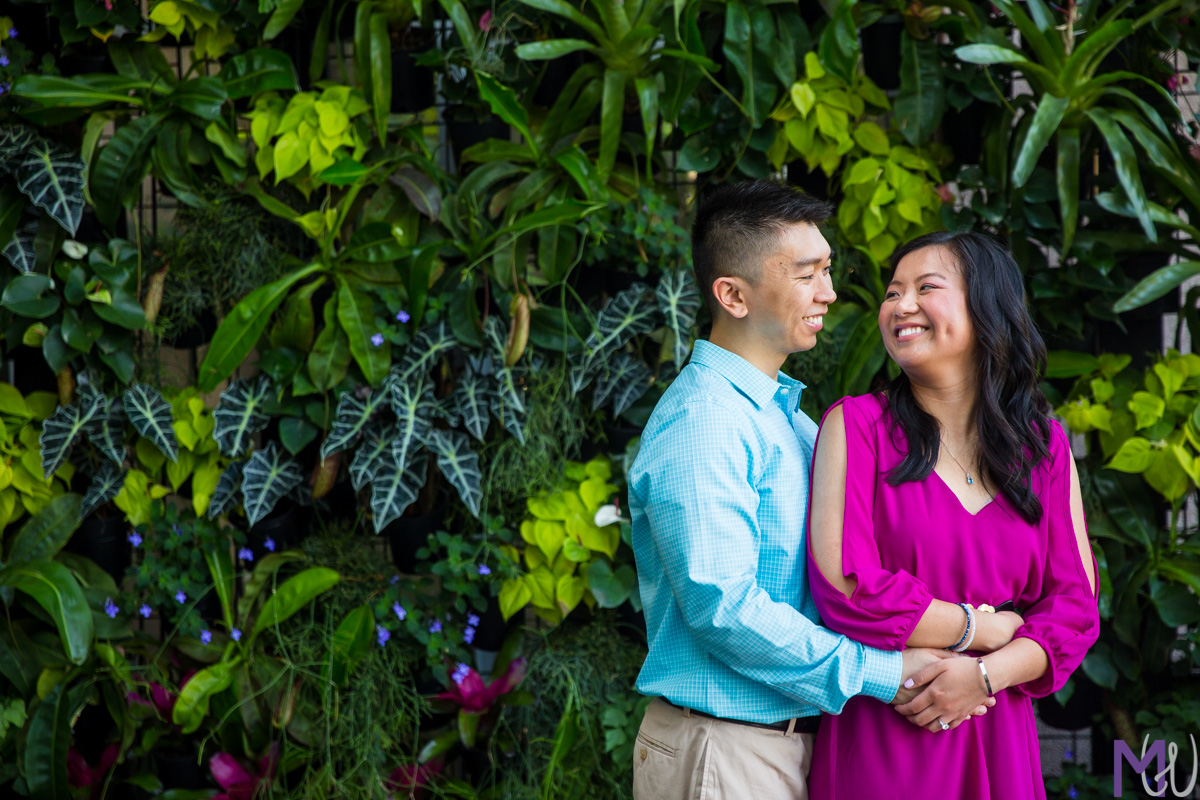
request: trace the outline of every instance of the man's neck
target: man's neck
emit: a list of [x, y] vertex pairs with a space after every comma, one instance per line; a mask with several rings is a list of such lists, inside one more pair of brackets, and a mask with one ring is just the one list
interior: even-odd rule
[[777, 380], [778, 375], [786, 356], [775, 351], [771, 347], [740, 330], [730, 329], [730, 326], [714, 323], [709, 339], [711, 343], [739, 356], [761, 371], [773, 380]]

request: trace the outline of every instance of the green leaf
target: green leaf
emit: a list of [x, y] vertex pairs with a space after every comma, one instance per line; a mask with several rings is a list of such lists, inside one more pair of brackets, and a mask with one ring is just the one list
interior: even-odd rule
[[233, 606], [235, 575], [231, 555], [228, 547], [211, 547], [205, 549], [203, 555], [220, 602], [224, 620], [229, 629], [234, 629]]
[[364, 433], [363, 441], [355, 451], [349, 470], [354, 491], [360, 491], [374, 476], [399, 433], [399, 429], [394, 425], [387, 425], [375, 420]]
[[1078, 223], [1080, 150], [1080, 130], [1075, 127], [1060, 127], [1057, 136], [1057, 158], [1056, 165], [1057, 179], [1056, 183], [1062, 218], [1062, 250], [1065, 254], [1070, 251]]
[[307, 364], [309, 375], [315, 388], [322, 392], [329, 391], [342, 382], [348, 371], [351, 355], [348, 338], [342, 328], [337, 322], [337, 302], [335, 297], [326, 302], [323, 309], [324, 327], [318, 336], [308, 357]]
[[371, 297], [347, 281], [342, 281], [339, 290], [337, 308], [337, 314], [340, 325], [347, 335], [350, 352], [361, 369], [368, 384], [374, 387], [379, 386], [387, 375], [391, 364], [391, 348], [385, 339], [382, 345], [375, 345], [371, 340], [377, 333], [374, 323], [373, 303]]
[[1149, 441], [1141, 437], [1134, 437], [1127, 439], [1105, 467], [1127, 473], [1143, 473], [1150, 467], [1156, 454]]
[[[823, 31], [818, 44], [819, 64], [849, 84], [854, 80], [860, 56], [858, 32], [854, 17], [855, 0], [840, 0], [832, 14], [832, 19]], [[819, 77], [809, 70], [809, 80]]]
[[935, 38], [915, 39], [906, 31], [901, 34], [900, 93], [893, 106], [898, 128], [907, 141], [914, 146], [919, 146], [928, 141], [940, 123], [945, 109], [945, 83], [937, 44]]
[[72, 796], [68, 780], [68, 768], [67, 759], [72, 736], [70, 695], [62, 683], [54, 686], [44, 698], [34, 708], [29, 720], [24, 749], [24, 779], [30, 796], [36, 800], [69, 800]]
[[1045, 94], [1039, 103], [1027, 131], [1012, 172], [1012, 182], [1015, 187], [1021, 187], [1025, 185], [1054, 134], [1058, 129], [1070, 104], [1070, 98]]
[[268, 376], [260, 375], [253, 381], [242, 379], [235, 380], [222, 394], [212, 416], [214, 422], [213, 437], [217, 442], [221, 453], [230, 458], [239, 458], [249, 451], [253, 434], [265, 428], [270, 420], [266, 410], [271, 397], [271, 384]]
[[886, 357], [877, 319], [873, 314], [863, 313], [855, 324], [848, 339], [847, 349], [843, 356], [837, 372], [837, 392], [841, 395], [862, 394], [867, 391], [870, 383], [883, 365]]
[[653, 375], [649, 367], [639, 358], [627, 352], [621, 351], [613, 359], [606, 359], [593, 391], [592, 409], [597, 409], [611, 398], [613, 407], [613, 416], [618, 417], [630, 406], [644, 395], [650, 385]]
[[437, 455], [438, 465], [442, 473], [458, 492], [461, 499], [474, 516], [478, 517], [482, 498], [481, 484], [482, 480], [478, 456], [470, 447], [467, 435], [457, 431], [449, 432], [435, 429], [430, 432], [428, 446]]
[[219, 76], [224, 85], [226, 93], [232, 101], [267, 91], [294, 91], [299, 89], [294, 67], [286, 52], [268, 48], [255, 48], [232, 57], [223, 66]]
[[275, 441], [269, 441], [264, 448], [255, 452], [244, 466], [242, 477], [243, 506], [246, 512], [248, 523], [252, 526], [268, 515], [282, 497], [304, 481], [304, 475], [298, 462], [290, 458], [276, 446]]
[[587, 570], [587, 585], [601, 608], [617, 608], [628, 600], [637, 583], [636, 574], [630, 564], [623, 565], [614, 572], [610, 563], [601, 557], [590, 564]]
[[189, 734], [197, 730], [207, 715], [211, 697], [232, 686], [233, 672], [238, 663], [237, 659], [228, 661], [223, 660], [194, 674], [180, 692], [172, 711], [172, 722], [181, 727], [181, 733]]
[[1200, 261], [1183, 261], [1160, 268], [1138, 282], [1133, 288], [1114, 303], [1113, 310], [1118, 313], [1123, 313], [1143, 306], [1174, 290], [1185, 281], [1194, 276], [1200, 274]]
[[1084, 112], [1096, 125], [1110, 149], [1118, 179], [1127, 196], [1150, 242], [1158, 242], [1157, 231], [1151, 216], [1148, 197], [1140, 177], [1136, 155], [1130, 142], [1113, 118], [1104, 109], [1090, 108]]
[[6, 147], [5, 140], [16, 141], [10, 130], [16, 126], [0, 126], [0, 152], [4, 153], [6, 163], [5, 168], [15, 176], [18, 189], [36, 205], [44, 210], [67, 231], [74, 235], [79, 226], [84, 204], [83, 192], [86, 172], [86, 167], [78, 152], [36, 134], [29, 138], [24, 148]]
[[227, 466], [220, 476], [209, 503], [206, 514], [209, 519], [216, 519], [230, 512], [237, 504], [237, 492], [240, 486], [244, 466], [244, 462], [233, 462]]
[[73, 664], [82, 665], [88, 657], [94, 636], [92, 613], [77, 581], [69, 569], [56, 561], [37, 560], [7, 566], [0, 571], [0, 586], [9, 586], [31, 597], [50, 617], [57, 629], [67, 658]]
[[374, 638], [375, 631], [374, 626], [375, 620], [370, 604], [363, 604], [349, 612], [335, 630], [331, 638], [328, 661], [322, 671], [322, 684], [329, 682], [336, 686], [346, 686], [353, 674], [355, 668], [369, 652]]
[[276, 626], [285, 621], [320, 595], [334, 586], [340, 581], [340, 575], [334, 570], [322, 567], [314, 567], [305, 570], [285, 581], [264, 603], [256, 618], [250, 635], [251, 641], [263, 630]]
[[224, 86], [217, 77], [198, 77], [180, 83], [164, 98], [166, 102], [187, 113], [208, 121], [214, 121], [221, 117], [222, 107], [228, 98]]
[[446, 352], [455, 347], [455, 341], [448, 331], [444, 322], [420, 331], [409, 346], [400, 364], [392, 369], [394, 380], [402, 382], [409, 381], [428, 372]]
[[648, 301], [648, 290], [644, 284], [637, 283], [613, 297], [605, 306], [597, 317], [595, 326], [585, 343], [586, 356], [582, 364], [573, 369], [571, 378], [572, 390], [577, 393], [587, 385], [595, 374], [600, 362], [625, 345], [636, 335], [651, 332], [658, 324], [658, 305]]
[[560, 39], [530, 42], [517, 46], [514, 51], [518, 58], [531, 61], [556, 59], [574, 52], [585, 50], [593, 52], [595, 48], [592, 43], [584, 40], [564, 38]]
[[278, 0], [274, 7], [274, 9], [263, 30], [262, 35], [264, 41], [271, 41], [287, 28], [303, 5], [303, 0]]
[[149, 42], [140, 42], [114, 38], [108, 42], [108, 55], [112, 59], [113, 65], [119, 74], [132, 80], [149, 84], [156, 82], [172, 86], [179, 81], [175, 69], [170, 66], [161, 48]]
[[98, 154], [89, 174], [90, 190], [98, 218], [108, 227], [114, 227], [119, 212], [135, 201], [143, 179], [149, 170], [148, 154], [165, 117], [163, 113], [155, 112], [134, 119], [120, 127]]
[[1154, 585], [1150, 596], [1164, 625], [1173, 628], [1188, 626], [1200, 621], [1200, 604], [1187, 586], [1176, 583], [1161, 582]]
[[505, 581], [502, 586], [499, 597], [500, 610], [504, 619], [508, 620], [519, 611], [527, 606], [532, 599], [532, 591], [524, 579]]
[[605, 69], [602, 87], [600, 138], [600, 148], [596, 163], [598, 176], [601, 183], [606, 183], [614, 165], [619, 147], [623, 114], [626, 78], [626, 73], [613, 69]]
[[428, 459], [425, 455], [413, 457], [412, 450], [401, 437], [393, 440], [380, 457], [372, 463], [371, 490], [371, 508], [375, 533], [380, 533], [388, 524], [402, 516], [404, 512], [417, 498], [419, 492], [426, 482]]
[[536, 158], [540, 158], [540, 150], [529, 126], [528, 114], [512, 89], [502, 84], [486, 72], [476, 71], [476, 80], [482, 98], [488, 102], [493, 112], [508, 124], [517, 129]]
[[1095, 356], [1077, 351], [1061, 350], [1049, 352], [1047, 361], [1046, 378], [1065, 378], [1082, 376], [1097, 371], [1100, 367], [1100, 363]]
[[381, 144], [385, 142], [387, 131], [387, 119], [391, 108], [393, 88], [392, 83], [391, 43], [388, 33], [388, 19], [386, 13], [371, 13], [369, 24], [370, 92], [377, 136]]
[[681, 369], [690, 354], [692, 327], [695, 323], [696, 314], [701, 306], [701, 298], [690, 269], [679, 269], [663, 273], [655, 293], [659, 308], [673, 337], [672, 346], [672, 356], [677, 370]]
[[7, 559], [8, 565], [16, 565], [37, 560], [53, 559], [82, 522], [82, 499], [78, 494], [64, 493], [49, 500], [44, 508], [25, 522], [10, 544]]
[[103, 504], [113, 499], [123, 488], [127, 472], [117, 465], [111, 462], [106, 462], [93, 476], [82, 502], [81, 517], [87, 517]]
[[145, 384], [134, 384], [123, 394], [123, 407], [128, 418], [140, 434], [154, 443], [157, 448], [173, 462], [177, 460], [178, 446], [173, 427], [174, 421], [171, 407], [163, 397], [159, 391]]
[[22, 274], [10, 279], [0, 297], [0, 304], [17, 315], [35, 319], [44, 319], [57, 311], [61, 304], [58, 296], [52, 292], [53, 282], [48, 276], [41, 274]]
[[245, 360], [264, 332], [272, 314], [282, 302], [294, 285], [323, 269], [321, 263], [313, 263], [255, 290], [240, 301], [222, 323], [214, 335], [207, 354], [200, 368], [197, 386], [201, 392], [211, 392]]
[[322, 172], [318, 177], [325, 183], [336, 186], [350, 186], [371, 172], [370, 168], [355, 159], [346, 157], [339, 160]]
[[342, 394], [339, 398], [332, 428], [322, 445], [320, 453], [323, 459], [334, 453], [344, 450], [355, 444], [370, 422], [372, 418], [381, 408], [386, 407], [391, 395], [389, 391], [385, 389], [369, 392], [366, 398], [360, 399], [357, 392], [349, 391]]
[[50, 418], [45, 421], [39, 439], [44, 477], [47, 481], [64, 462], [78, 437], [84, 433], [88, 424], [96, 414], [101, 413], [105, 406], [105, 398], [98, 392], [80, 392], [78, 402], [69, 406], [60, 406]]
[[605, 46], [609, 44], [605, 30], [594, 20], [586, 16], [565, 0], [520, 0], [524, 5], [562, 17], [578, 25], [591, 34], [598, 44]]

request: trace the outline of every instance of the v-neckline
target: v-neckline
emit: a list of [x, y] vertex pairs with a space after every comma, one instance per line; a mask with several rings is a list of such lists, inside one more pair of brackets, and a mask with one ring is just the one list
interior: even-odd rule
[[965, 513], [974, 518], [996, 503], [999, 495], [994, 495], [990, 501], [973, 513], [966, 508], [962, 501], [952, 488], [948, 485], [943, 477], [933, 469], [930, 473], [935, 476], [944, 489], [952, 495], [960, 508]]

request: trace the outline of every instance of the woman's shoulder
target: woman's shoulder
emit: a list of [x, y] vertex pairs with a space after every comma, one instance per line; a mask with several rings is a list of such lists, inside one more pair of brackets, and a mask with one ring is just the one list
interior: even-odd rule
[[882, 420], [886, 412], [886, 400], [881, 393], [871, 393], [857, 396], [846, 396], [837, 401], [827, 410], [826, 416], [836, 408], [841, 408], [843, 418], [852, 418], [855, 423], [872, 426]]

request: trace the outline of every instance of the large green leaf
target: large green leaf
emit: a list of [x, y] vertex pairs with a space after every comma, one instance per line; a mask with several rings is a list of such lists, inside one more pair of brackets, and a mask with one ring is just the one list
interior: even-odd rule
[[400, 433], [395, 425], [386, 425], [380, 422], [374, 422], [364, 432], [363, 441], [356, 450], [349, 468], [352, 485], [355, 491], [359, 491], [372, 479], [382, 463], [381, 459], [387, 454]]
[[931, 137], [941, 121], [945, 108], [945, 80], [942, 72], [940, 56], [935, 38], [917, 40], [904, 31], [901, 35], [900, 93], [894, 104], [894, 111], [899, 131], [912, 146], [921, 146]]
[[483, 443], [489, 424], [488, 412], [491, 401], [492, 392], [486, 378], [473, 370], [468, 370], [459, 377], [453, 392], [448, 400], [448, 407], [453, 424], [460, 423], [473, 436]]
[[271, 441], [261, 450], [256, 451], [246, 463], [243, 470], [242, 483], [243, 504], [249, 524], [253, 525], [268, 515], [281, 498], [303, 482], [304, 475], [299, 464]]
[[64, 493], [51, 499], [42, 510], [27, 520], [11, 543], [7, 558], [9, 565], [16, 565], [31, 561], [52, 559], [67, 542], [78, 527], [85, 515], [82, 510], [82, 499], [78, 494]]
[[164, 100], [182, 111], [210, 122], [219, 119], [222, 114], [222, 107], [228, 99], [224, 86], [217, 77], [197, 77], [179, 83]]
[[323, 310], [324, 326], [316, 339], [307, 359], [308, 373], [314, 387], [319, 391], [329, 391], [342, 382], [348, 371], [351, 355], [348, 338], [341, 326], [337, 322], [337, 301], [335, 296], [326, 301]]
[[379, 534], [391, 521], [399, 518], [414, 500], [426, 482], [428, 459], [424, 454], [409, 459], [402, 442], [397, 438], [378, 461], [371, 482], [371, 503], [374, 531]]
[[391, 364], [391, 349], [385, 340], [382, 345], [376, 345], [372, 340], [377, 333], [371, 296], [357, 288], [349, 281], [344, 281], [340, 284], [337, 307], [337, 316], [342, 329], [346, 332], [351, 353], [370, 386], [379, 386], [387, 375]]
[[370, 604], [363, 604], [350, 611], [335, 630], [331, 638], [328, 659], [322, 670], [322, 684], [331, 683], [335, 686], [345, 686], [348, 682], [359, 662], [369, 653], [375, 634], [375, 618]]
[[1080, 180], [1079, 173], [1081, 149], [1079, 128], [1060, 127], [1057, 136], [1056, 182], [1062, 220], [1062, 249], [1064, 253], [1069, 252], [1073, 243], [1078, 221], [1079, 186]]
[[450, 432], [434, 429], [429, 436], [429, 447], [436, 454], [440, 470], [458, 492], [461, 499], [475, 517], [479, 515], [482, 498], [481, 475], [478, 456], [471, 448], [467, 435], [458, 431]]
[[1070, 98], [1044, 94], [1038, 105], [1026, 134], [1012, 172], [1012, 184], [1016, 187], [1023, 187], [1028, 180], [1050, 140], [1057, 130], [1070, 104]]
[[142, 436], [150, 440], [165, 455], [173, 462], [177, 460], [178, 446], [173, 427], [174, 421], [171, 407], [159, 391], [145, 384], [134, 384], [123, 394], [123, 407], [128, 419]]
[[113, 102], [143, 106], [147, 102], [136, 95], [130, 96], [130, 90], [144, 90], [152, 88], [152, 82], [127, 78], [122, 76], [97, 74], [67, 78], [58, 76], [27, 73], [17, 78], [13, 85], [13, 93], [45, 107], [60, 108], [88, 108]]
[[34, 709], [29, 720], [24, 749], [24, 780], [30, 796], [34, 800], [69, 800], [72, 796], [68, 778], [69, 773], [67, 759], [72, 737], [70, 696], [64, 683], [58, 683], [52, 688]]
[[697, 313], [701, 305], [701, 298], [690, 269], [679, 269], [663, 273], [655, 293], [659, 308], [673, 337], [672, 346], [672, 354], [676, 369], [681, 369], [691, 352], [691, 331]]
[[59, 297], [53, 290], [53, 279], [39, 272], [20, 275], [8, 281], [0, 297], [0, 305], [17, 315], [37, 319], [45, 319], [58, 310], [61, 304]]
[[226, 467], [219, 479], [210, 501], [206, 514], [209, 519], [216, 519], [230, 512], [237, 504], [237, 492], [240, 487], [245, 462], [233, 462]]
[[322, 567], [314, 567], [303, 571], [284, 582], [264, 603], [256, 618], [250, 636], [251, 640], [264, 630], [284, 622], [318, 596], [336, 585], [340, 580], [340, 575], [334, 570]]
[[115, 497], [123, 487], [127, 472], [118, 465], [111, 462], [105, 462], [93, 476], [82, 502], [81, 515], [87, 517], [98, 508]]
[[268, 376], [260, 375], [253, 381], [242, 379], [235, 380], [221, 395], [217, 406], [213, 412], [214, 427], [213, 434], [222, 454], [230, 458], [237, 458], [249, 451], [253, 434], [265, 428], [270, 420], [266, 409], [271, 397], [271, 384]]
[[514, 52], [518, 58], [531, 61], [546, 60], [553, 60], [572, 53], [585, 50], [594, 51], [595, 47], [591, 42], [577, 39], [564, 38], [550, 40], [527, 42], [516, 47]]
[[178, 82], [178, 76], [174, 68], [170, 66], [161, 48], [149, 42], [135, 41], [114, 38], [108, 42], [108, 53], [118, 73], [123, 76], [132, 80], [153, 83], [157, 82], [169, 87]]
[[228, 547], [211, 547], [204, 550], [204, 558], [209, 570], [218, 599], [221, 604], [224, 621], [229, 629], [234, 628], [233, 609], [233, 603], [235, 580], [234, 569], [230, 552]]
[[626, 352], [620, 352], [614, 358], [606, 360], [603, 370], [596, 381], [593, 393], [592, 409], [597, 409], [611, 399], [614, 417], [618, 416], [643, 395], [649, 387], [652, 377], [652, 372], [641, 359]]
[[92, 612], [75, 577], [67, 567], [55, 561], [38, 560], [16, 564], [10, 564], [0, 571], [0, 586], [9, 586], [31, 597], [49, 616], [57, 628], [65, 654], [71, 663], [81, 666], [88, 657], [94, 636]]
[[274, 9], [263, 30], [262, 36], [264, 41], [271, 41], [286, 29], [304, 4], [302, 0], [279, 0], [274, 5]]
[[[22, 152], [9, 156], [7, 167], [16, 176], [18, 188], [35, 204], [44, 210], [73, 236], [77, 231], [84, 205], [83, 189], [87, 170], [77, 151], [49, 140], [36, 134]], [[4, 131], [0, 129], [0, 139], [4, 139]]]
[[527, 112], [512, 89], [502, 84], [486, 72], [476, 71], [476, 78], [481, 97], [489, 103], [493, 112], [518, 131], [537, 159], [540, 153], [537, 142], [531, 131]]
[[[2, 254], [16, 270], [27, 275], [33, 273], [37, 265], [37, 254], [35, 248], [36, 235], [39, 221], [38, 216], [34, 213], [27, 213], [17, 219], [12, 235], [3, 248]], [[21, 199], [23, 204], [23, 196], [18, 195]]]
[[111, 228], [124, 207], [133, 203], [150, 166], [148, 154], [164, 118], [164, 113], [156, 112], [138, 117], [119, 127], [114, 135], [100, 151], [90, 171], [90, 191], [98, 217]]
[[255, 48], [229, 59], [221, 69], [220, 76], [229, 99], [234, 100], [254, 95], [266, 91], [295, 91], [298, 86], [294, 67], [288, 55], [283, 51], [267, 48]]
[[200, 368], [197, 386], [203, 392], [211, 392], [243, 362], [260, 339], [273, 313], [290, 291], [291, 287], [323, 269], [321, 263], [313, 263], [255, 290], [240, 301], [222, 323], [214, 335], [207, 354]]
[[405, 467], [422, 447], [426, 445], [432, 430], [433, 419], [439, 410], [433, 396], [432, 387], [428, 385], [423, 377], [409, 381], [401, 381], [393, 375], [389, 379], [388, 387], [392, 409], [397, 419], [397, 429], [395, 441], [400, 448], [397, 452], [403, 455], [400, 463]]
[[232, 685], [233, 671], [239, 661], [235, 660], [223, 660], [194, 674], [181, 690], [172, 711], [172, 722], [180, 727], [183, 734], [188, 734], [197, 730], [207, 715], [211, 697], [223, 691]]
[[597, 317], [595, 327], [585, 343], [585, 357], [582, 363], [573, 369], [571, 376], [572, 391], [579, 393], [593, 379], [601, 362], [630, 341], [634, 336], [652, 331], [658, 324], [658, 305], [650, 301], [648, 289], [644, 284], [637, 283], [613, 297], [605, 306]]
[[442, 322], [421, 331], [407, 348], [401, 363], [392, 369], [392, 375], [399, 381], [413, 380], [427, 373], [443, 354], [454, 348], [455, 342], [445, 323]]
[[1136, 154], [1130, 142], [1115, 120], [1104, 109], [1092, 108], [1085, 111], [1102, 135], [1112, 155], [1118, 180], [1125, 191], [1149, 240], [1154, 243], [1158, 240], [1157, 231], [1151, 216], [1148, 197], [1140, 176]]
[[367, 392], [366, 398], [360, 398], [357, 392], [344, 392], [339, 399], [332, 429], [321, 446], [321, 457], [325, 458], [332, 454], [346, 449], [352, 446], [367, 427], [374, 415], [382, 408], [386, 407], [391, 396], [388, 389]]
[[1143, 306], [1174, 290], [1186, 280], [1200, 273], [1200, 261], [1183, 261], [1160, 268], [1138, 282], [1133, 288], [1114, 303], [1113, 310], [1118, 313], [1126, 312]]
[[601, 107], [600, 146], [596, 163], [598, 178], [601, 183], [606, 183], [614, 165], [619, 147], [624, 104], [627, 73], [613, 69], [606, 69], [603, 77]]
[[387, 131], [387, 119], [391, 108], [393, 91], [392, 80], [391, 43], [388, 33], [388, 19], [385, 13], [371, 13], [369, 21], [370, 97], [377, 136], [381, 144], [385, 142]]
[[92, 418], [105, 409], [106, 399], [98, 392], [87, 392], [81, 391], [77, 402], [69, 406], [60, 406], [50, 418], [45, 421], [39, 437], [44, 477], [48, 480], [64, 462], [77, 439], [83, 434]]

